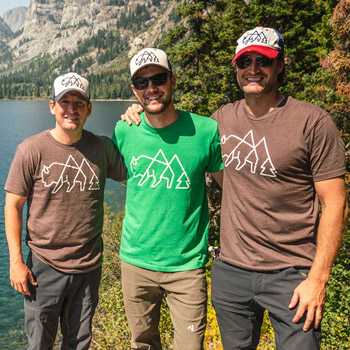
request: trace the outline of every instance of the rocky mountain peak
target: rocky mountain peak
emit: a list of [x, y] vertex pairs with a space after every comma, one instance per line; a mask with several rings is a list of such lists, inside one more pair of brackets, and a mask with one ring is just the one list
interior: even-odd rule
[[2, 41], [6, 42], [12, 38], [13, 36], [13, 34], [11, 30], [7, 24], [5, 22], [1, 16], [0, 19], [0, 41]]
[[4, 13], [2, 17], [4, 21], [9, 27], [13, 33], [15, 33], [23, 29], [26, 13], [28, 9], [27, 7], [16, 7], [16, 8], [9, 10]]
[[[118, 29], [122, 37], [132, 46], [135, 36], [141, 35], [133, 30], [132, 18], [138, 18], [142, 13], [133, 17], [134, 12], [143, 6], [149, 14], [149, 18], [143, 26], [145, 30], [153, 23], [161, 21], [168, 9], [175, 4], [176, 0], [31, 0], [30, 6], [27, 11], [22, 34], [12, 40], [8, 44], [12, 53], [14, 65], [41, 55], [48, 54], [58, 56], [76, 50], [79, 43], [96, 35], [102, 30], [107, 32]], [[153, 37], [152, 43], [161, 37], [162, 29], [155, 29], [149, 36]], [[123, 29], [120, 25], [120, 20], [130, 19], [128, 29]], [[167, 19], [163, 20], [162, 27], [169, 25]]]

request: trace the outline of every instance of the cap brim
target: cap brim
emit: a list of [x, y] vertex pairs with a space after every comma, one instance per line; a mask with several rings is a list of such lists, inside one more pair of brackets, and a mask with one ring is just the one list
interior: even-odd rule
[[146, 64], [141, 67], [135, 71], [131, 77], [131, 81], [133, 79], [136, 74], [144, 68], [148, 67], [153, 65], [156, 66], [163, 68], [167, 71], [171, 73], [172, 73], [172, 71], [163, 66], [163, 65], [152, 62], [153, 63]]
[[238, 59], [241, 55], [247, 52], [254, 52], [259, 53], [269, 58], [273, 59], [277, 57], [279, 53], [279, 51], [265, 46], [257, 45], [251, 45], [253, 46], [249, 46], [239, 51], [234, 57], [232, 61], [233, 62]]
[[75, 91], [81, 94], [88, 103], [90, 103], [90, 99], [81, 91], [74, 88], [70, 89], [65, 90], [56, 96], [55, 96], [54, 100], [57, 101], [58, 101], [66, 94], [72, 91]]

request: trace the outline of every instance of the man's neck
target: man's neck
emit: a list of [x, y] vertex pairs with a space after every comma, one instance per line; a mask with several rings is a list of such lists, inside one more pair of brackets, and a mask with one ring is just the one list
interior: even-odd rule
[[277, 90], [273, 92], [271, 92], [267, 95], [262, 95], [258, 94], [254, 95], [253, 94], [249, 95], [245, 95], [245, 107], [247, 111], [255, 117], [258, 118], [262, 117], [275, 109], [283, 100], [285, 96]]
[[51, 128], [50, 132], [54, 139], [60, 143], [68, 145], [73, 144], [77, 142], [81, 139], [83, 130], [78, 131], [80, 132], [76, 132], [68, 133], [70, 132], [65, 132], [56, 127], [52, 129]]
[[172, 124], [178, 119], [180, 113], [173, 106], [170, 107], [166, 109], [168, 110], [158, 114], [152, 114], [148, 112], [145, 112], [145, 119], [148, 124], [155, 128], [163, 128]]

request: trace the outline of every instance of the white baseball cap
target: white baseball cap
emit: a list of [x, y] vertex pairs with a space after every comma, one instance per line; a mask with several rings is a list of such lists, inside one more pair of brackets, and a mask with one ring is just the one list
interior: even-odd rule
[[263, 27], [256, 27], [255, 29], [249, 30], [242, 35], [237, 41], [238, 44], [236, 48], [235, 55], [233, 61], [237, 60], [241, 55], [247, 52], [256, 52], [270, 58], [276, 58], [279, 54], [284, 55], [284, 41], [280, 33], [276, 29]]
[[170, 73], [172, 70], [170, 63], [166, 54], [163, 50], [155, 48], [144, 48], [135, 55], [133, 57], [130, 62], [130, 68], [131, 78], [141, 69], [147, 66], [152, 65], [156, 65], [166, 68]]
[[64, 74], [56, 78], [53, 85], [52, 94], [52, 101], [59, 101], [63, 96], [65, 94], [70, 91], [78, 91], [85, 98], [88, 103], [90, 103], [90, 93], [89, 82], [78, 74], [73, 72], [69, 72], [71, 73]]

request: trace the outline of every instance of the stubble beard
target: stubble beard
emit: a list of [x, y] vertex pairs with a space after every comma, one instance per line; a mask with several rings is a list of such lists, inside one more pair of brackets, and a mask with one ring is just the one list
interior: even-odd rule
[[151, 109], [148, 105], [144, 105], [143, 107], [146, 113], [154, 115], [160, 114], [167, 110], [171, 102], [172, 101], [167, 101], [162, 103], [161, 102], [161, 106], [155, 110]]
[[140, 98], [139, 101], [143, 108], [146, 113], [154, 115], [160, 114], [167, 110], [170, 105], [172, 102], [172, 89], [170, 89], [168, 98], [164, 100], [159, 103], [162, 106], [160, 106], [155, 110], [151, 108], [149, 108], [149, 104], [148, 106], [144, 101], [140, 101]]

